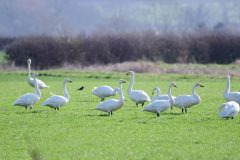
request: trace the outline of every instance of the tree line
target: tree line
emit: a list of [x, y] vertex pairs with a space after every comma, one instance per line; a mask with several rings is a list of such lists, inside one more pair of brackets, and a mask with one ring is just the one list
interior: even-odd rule
[[116, 63], [128, 61], [146, 60], [155, 62], [156, 61], [163, 61], [167, 63], [218, 63], [222, 64], [231, 63], [240, 58], [240, 35], [228, 33], [212, 32], [202, 32], [191, 34], [190, 33], [182, 35], [166, 34], [159, 35], [154, 32], [148, 31], [150, 32], [134, 33], [127, 33], [106, 35], [98, 35], [70, 37], [31, 36], [18, 38], [0, 38], [0, 46], [4, 46], [7, 58], [17, 66], [26, 66], [26, 59], [31, 58], [34, 62], [33, 67], [40, 69], [44, 69], [63, 66], [65, 64], [69, 64], [87, 66], [95, 64], [103, 64]]

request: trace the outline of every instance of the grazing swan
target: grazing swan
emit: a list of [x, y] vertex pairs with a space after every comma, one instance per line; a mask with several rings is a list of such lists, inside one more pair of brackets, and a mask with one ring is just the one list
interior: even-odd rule
[[142, 107], [146, 101], [150, 101], [150, 98], [146, 92], [142, 90], [133, 90], [132, 87], [133, 89], [134, 79], [134, 73], [133, 71], [129, 71], [126, 75], [130, 75], [130, 83], [128, 87], [128, 93], [129, 97], [132, 101], [136, 103], [137, 107], [139, 105], [137, 104], [142, 104]]
[[66, 89], [66, 84], [67, 82], [71, 83], [72, 81], [66, 78], [67, 79], [64, 79], [62, 86], [62, 88], [64, 96], [58, 95], [53, 95], [47, 99], [42, 103], [42, 106], [50, 106], [48, 107], [52, 108], [56, 110], [59, 110], [59, 108], [66, 104], [66, 102], [67, 104], [70, 98], [68, 93]]
[[226, 87], [224, 92], [224, 96], [225, 100], [230, 101], [234, 101], [240, 104], [240, 92], [230, 92], [230, 77], [231, 76], [227, 75]]
[[118, 89], [116, 88], [114, 88], [114, 89], [109, 86], [100, 86], [98, 87], [94, 87], [92, 91], [92, 94], [96, 95], [97, 97], [101, 98], [101, 101], [104, 101], [105, 98], [111, 96], [115, 96]]
[[28, 106], [31, 110], [33, 106], [40, 98], [41, 96], [41, 94], [38, 84], [36, 82], [36, 75], [33, 75], [33, 78], [35, 82], [37, 85], [35, 85], [35, 93], [27, 93], [18, 98], [13, 104], [15, 106], [20, 106], [25, 107], [26, 110]]
[[[31, 59], [29, 59], [27, 60], [28, 64], [28, 79], [27, 80], [29, 85], [33, 87], [36, 86], [33, 84], [35, 84], [34, 80], [31, 76]], [[45, 83], [38, 79], [36, 79], [37, 84], [38, 82], [39, 89], [48, 88], [50, 87], [45, 84]]]
[[171, 82], [168, 89], [168, 100], [156, 100], [150, 104], [145, 107], [142, 111], [146, 111], [156, 113], [158, 118], [159, 115], [160, 117], [160, 112], [164, 112], [165, 111], [174, 104], [174, 100], [171, 94], [171, 89], [172, 87], [176, 87], [176, 84], [173, 82]]
[[219, 109], [219, 117], [222, 118], [231, 118], [233, 119], [239, 112], [239, 104], [237, 102], [233, 101], [228, 101], [230, 102], [227, 102], [221, 105]]
[[123, 106], [124, 102], [124, 98], [122, 88], [122, 83], [127, 83], [124, 80], [120, 79], [119, 82], [119, 90], [117, 87], [116, 90], [119, 94], [119, 98], [118, 100], [116, 99], [112, 99], [101, 102], [100, 104], [96, 106], [96, 110], [100, 110], [101, 111], [106, 112], [109, 114], [107, 115], [112, 115], [112, 112], [117, 110], [121, 108]]
[[174, 106], [178, 108], [182, 109], [182, 113], [184, 113], [184, 109], [185, 109], [185, 113], [187, 113], [187, 108], [193, 107], [192, 106], [197, 104], [201, 101], [200, 97], [196, 94], [195, 89], [198, 87], [204, 87], [204, 86], [198, 83], [194, 84], [194, 85], [192, 89], [192, 95], [185, 95], [177, 96], [174, 100]]

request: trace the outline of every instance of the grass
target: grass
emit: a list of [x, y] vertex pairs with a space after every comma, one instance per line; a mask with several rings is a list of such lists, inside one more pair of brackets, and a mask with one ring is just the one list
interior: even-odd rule
[[[59, 71], [40, 71], [41, 75], [39, 78], [52, 88], [43, 90], [41, 100], [36, 104], [32, 110], [26, 110], [20, 107], [15, 107], [11, 106], [15, 99], [24, 93], [34, 91], [26, 82], [26, 73], [22, 71], [14, 72], [4, 72], [0, 73], [0, 118], [0, 159], [108, 159], [218, 159], [239, 159], [240, 155], [239, 148], [240, 140], [239, 136], [240, 130], [240, 118], [237, 117], [233, 120], [222, 120], [217, 117], [217, 113], [219, 105], [224, 102], [223, 96], [223, 91], [225, 87], [225, 79], [217, 76], [212, 76], [165, 74], [136, 74], [134, 89], [143, 89], [150, 94], [152, 90], [155, 86], [159, 86], [165, 94], [170, 81], [175, 81], [178, 86], [178, 88], [172, 90], [173, 95], [186, 94], [190, 93], [193, 84], [198, 81], [205, 85], [205, 88], [200, 88], [196, 91], [201, 97], [202, 101], [200, 104], [188, 110], [188, 114], [180, 114], [181, 110], [175, 108], [162, 113], [158, 119], [155, 114], [140, 111], [128, 98], [123, 108], [115, 112], [113, 116], [106, 116], [106, 114], [99, 111], [93, 110], [100, 100], [90, 94], [91, 89], [95, 86], [106, 84], [113, 86], [118, 85], [118, 79], [122, 78], [129, 82], [129, 77], [121, 73], [110, 72], [105, 73], [67, 71]], [[57, 94], [61, 94], [61, 84], [64, 77], [68, 77], [73, 80], [73, 84], [68, 84], [67, 88], [71, 97], [70, 102], [58, 111], [53, 110], [49, 108], [42, 107], [41, 103], [53, 92]], [[239, 81], [235, 76], [232, 80], [232, 90], [239, 90]], [[80, 92], [75, 89], [83, 85], [86, 86], [84, 90]], [[127, 98], [127, 84], [123, 86]]]
[[8, 62], [5, 56], [6, 56], [5, 52], [1, 51], [0, 52], [0, 65], [7, 64]]

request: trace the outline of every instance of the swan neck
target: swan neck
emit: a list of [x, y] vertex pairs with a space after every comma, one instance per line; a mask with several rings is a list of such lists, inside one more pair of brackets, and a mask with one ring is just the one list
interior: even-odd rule
[[119, 100], [123, 102], [124, 102], [124, 99], [122, 87], [122, 83], [120, 83], [119, 86]]
[[31, 77], [31, 67], [29, 62], [28, 65], [28, 77]]
[[200, 97], [197, 95], [195, 89], [196, 91], [197, 86], [193, 86], [192, 91], [192, 96], [198, 100], [199, 101], [200, 101]]
[[70, 98], [68, 93], [66, 89], [66, 83], [68, 83], [64, 81], [62, 87], [63, 92], [64, 96], [68, 101], [69, 99]]
[[36, 77], [34, 77], [35, 90], [35, 94], [39, 97], [41, 97], [41, 93], [37, 82]]
[[173, 106], [174, 102], [171, 92], [171, 90], [172, 86], [170, 85], [168, 89], [168, 95], [171, 106], [172, 104]]
[[134, 82], [134, 74], [131, 74], [130, 77], [130, 82], [128, 88], [128, 93], [132, 91], [133, 86]]
[[226, 84], [225, 92], [224, 93], [226, 94], [230, 92], [230, 79], [231, 78], [227, 77]]

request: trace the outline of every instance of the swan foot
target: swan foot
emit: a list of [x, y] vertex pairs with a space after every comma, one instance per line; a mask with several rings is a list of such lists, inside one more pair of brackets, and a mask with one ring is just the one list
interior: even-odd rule
[[185, 107], [185, 113], [187, 113], [187, 109]]
[[161, 114], [157, 113], [157, 117], [161, 116], [159, 115]]

